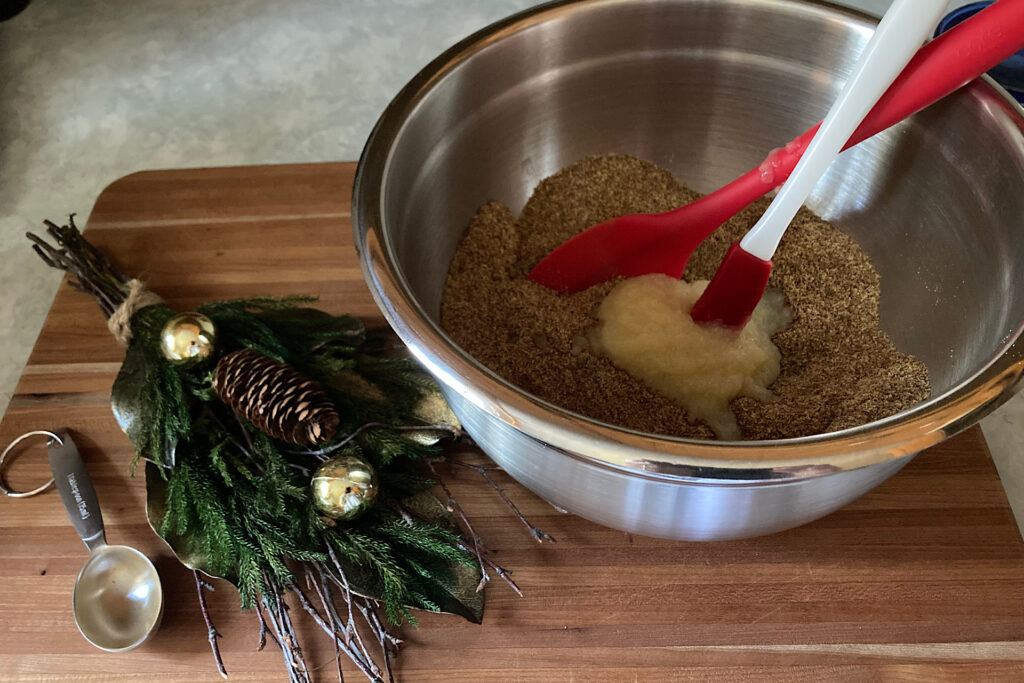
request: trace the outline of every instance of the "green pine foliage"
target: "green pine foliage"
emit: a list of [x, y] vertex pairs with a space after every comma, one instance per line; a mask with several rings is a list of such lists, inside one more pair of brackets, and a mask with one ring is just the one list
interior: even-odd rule
[[[156, 529], [173, 547], [186, 539], [196, 568], [236, 583], [244, 609], [259, 605], [270, 583], [283, 589], [294, 585], [298, 563], [311, 562], [336, 573], [341, 569], [355, 592], [379, 599], [390, 623], [415, 622], [411, 609], [442, 610], [451, 604], [456, 590], [455, 566], [476, 567], [475, 559], [449, 523], [418, 517], [402, 504], [435, 483], [423, 473], [420, 462], [437, 454], [437, 447], [425, 445], [386, 425], [405, 426], [423, 424], [414, 415], [415, 406], [438, 388], [409, 360], [378, 354], [359, 320], [296, 306], [306, 299], [252, 299], [206, 304], [198, 310], [215, 321], [218, 354], [246, 347], [293, 365], [325, 386], [342, 419], [333, 447], [328, 443], [324, 454], [274, 440], [231, 412], [210, 390], [211, 367], [181, 369], [159, 362], [142, 400], [149, 415], [158, 417], [143, 439], [150, 450], [161, 443], [175, 443], [174, 467], [163, 467], [165, 507]], [[377, 470], [383, 493], [366, 515], [351, 522], [335, 522], [319, 516], [310, 499], [310, 476], [325, 456], [338, 454], [362, 457]], [[155, 347], [162, 318], [154, 310], [137, 329], [134, 343]], [[170, 458], [148, 458], [157, 462], [170, 463]]]

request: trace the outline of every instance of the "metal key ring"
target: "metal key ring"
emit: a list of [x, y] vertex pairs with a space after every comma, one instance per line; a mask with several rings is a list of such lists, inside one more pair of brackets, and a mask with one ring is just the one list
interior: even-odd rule
[[12, 449], [25, 439], [31, 436], [49, 436], [48, 445], [53, 443], [54, 439], [59, 444], [63, 445], [62, 439], [56, 434], [52, 432], [43, 430], [37, 430], [24, 433], [12, 441], [0, 454], [0, 492], [12, 498], [21, 498], [30, 497], [41, 493], [54, 484], [54, 479], [52, 478], [47, 482], [35, 489], [29, 491], [19, 492], [12, 490], [7, 483], [4, 471], [5, 467], [5, 460]]

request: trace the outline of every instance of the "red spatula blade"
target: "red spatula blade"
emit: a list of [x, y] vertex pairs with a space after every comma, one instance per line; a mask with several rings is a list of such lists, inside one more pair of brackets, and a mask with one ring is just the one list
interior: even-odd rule
[[528, 279], [561, 293], [574, 293], [621, 275], [628, 277], [648, 273], [662, 273], [677, 278], [681, 277], [691, 250], [678, 243], [680, 235], [675, 223], [660, 215], [634, 215], [609, 220], [585, 230], [561, 245], [539, 262], [528, 275]]
[[747, 323], [766, 288], [772, 266], [771, 262], [759, 258], [742, 249], [738, 241], [731, 246], [708, 286], [691, 310], [691, 318], [698, 323], [712, 323], [735, 329], [741, 329]]
[[[698, 245], [726, 219], [745, 205], [725, 202], [709, 196], [669, 212], [660, 214], [634, 214], [614, 218], [589, 228], [562, 244], [542, 259], [528, 275], [529, 279], [561, 293], [575, 293], [618, 276], [631, 277], [651, 273], [659, 273], [675, 278], [681, 278], [691, 255]], [[734, 181], [732, 185], [750, 184], [756, 173], [751, 172]]]

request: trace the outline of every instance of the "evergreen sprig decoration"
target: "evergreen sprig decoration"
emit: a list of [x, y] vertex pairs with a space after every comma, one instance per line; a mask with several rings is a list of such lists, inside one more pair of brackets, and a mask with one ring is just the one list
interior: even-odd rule
[[[213, 589], [200, 575], [226, 579], [237, 587], [242, 607], [258, 614], [261, 650], [268, 632], [280, 648], [291, 682], [310, 680], [285, 598], [301, 606], [361, 672], [374, 681], [392, 680], [391, 662], [400, 642], [390, 629], [404, 622], [415, 624], [414, 609], [450, 612], [479, 623], [488, 568], [520, 592], [505, 570], [493, 562], [457, 502], [435, 474], [433, 463], [441, 459], [440, 439], [462, 434], [460, 424], [444, 403], [436, 384], [411, 359], [393, 354], [393, 343], [384, 330], [368, 329], [356, 317], [331, 315], [307, 306], [311, 298], [257, 298], [206, 303], [196, 310], [216, 328], [213, 357], [204, 362], [173, 364], [161, 350], [161, 337], [178, 314], [122, 273], [80, 235], [71, 218], [65, 227], [45, 222], [54, 245], [31, 233], [34, 249], [48, 265], [72, 273], [72, 285], [94, 297], [108, 320], [123, 318], [129, 328], [114, 334], [127, 343], [125, 359], [111, 392], [112, 410], [134, 446], [132, 467], [144, 460], [149, 523], [193, 573], [218, 671], [226, 676], [203, 592]], [[307, 447], [273, 437], [303, 431], [298, 415], [269, 425], [242, 406], [243, 388], [215, 386], [217, 359], [240, 352], [258, 360], [259, 367], [278, 369], [291, 388], [317, 385], [314, 414], [338, 420], [334, 438], [325, 444]], [[341, 521], [320, 514], [311, 497], [311, 476], [326, 462], [338, 457], [356, 458], [378, 477], [380, 493], [360, 518]], [[499, 493], [537, 540], [554, 540], [528, 523], [489, 476], [487, 467], [469, 464]], [[261, 384], [260, 406], [273, 405], [274, 381]], [[447, 496], [444, 503], [430, 492], [437, 484]]]

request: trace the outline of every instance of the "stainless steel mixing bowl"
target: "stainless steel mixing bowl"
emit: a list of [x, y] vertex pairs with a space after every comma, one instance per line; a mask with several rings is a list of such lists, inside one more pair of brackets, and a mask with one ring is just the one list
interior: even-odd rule
[[873, 29], [873, 18], [825, 3], [773, 0], [596, 0], [547, 4], [492, 25], [448, 50], [412, 79], [383, 113], [364, 150], [353, 191], [356, 241], [367, 281], [387, 319], [419, 360], [438, 378], [452, 407], [481, 447], [516, 479], [556, 505], [602, 524], [642, 534], [683, 539], [725, 539], [771, 533], [819, 518], [861, 495], [903, 467], [915, 453], [969, 426], [1011, 394], [1024, 370], [1024, 121], [1016, 104], [989, 82], [979, 82], [841, 156], [808, 204], [854, 237], [870, 255], [882, 276], [881, 324], [900, 348], [924, 360], [931, 372], [933, 395], [926, 403], [882, 421], [831, 434], [789, 440], [735, 443], [691, 441], [633, 432], [563, 411], [503, 381], [459, 349], [438, 326], [439, 306], [449, 261], [472, 214], [486, 200], [499, 199], [519, 211], [538, 180], [587, 155], [617, 151], [653, 160], [699, 190], [709, 191], [757, 164], [770, 149], [796, 136], [823, 116]]

